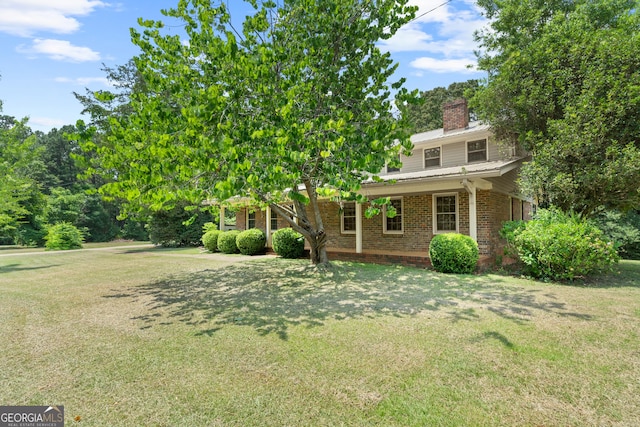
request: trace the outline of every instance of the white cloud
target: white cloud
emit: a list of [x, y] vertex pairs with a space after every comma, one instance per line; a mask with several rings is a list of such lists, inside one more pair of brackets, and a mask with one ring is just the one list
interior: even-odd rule
[[[447, 73], [451, 72], [460, 73], [469, 73], [469, 74], [477, 72], [475, 59], [464, 58], [462, 59], [440, 59], [429, 57], [420, 57], [411, 62], [410, 65], [414, 68], [421, 70], [438, 73]], [[472, 67], [468, 68], [470, 64]]]
[[0, 4], [0, 32], [3, 32], [24, 37], [28, 37], [41, 31], [65, 34], [73, 33], [79, 29], [80, 24], [74, 17], [87, 15], [93, 12], [96, 8], [108, 6], [107, 3], [97, 0], [3, 0]]
[[[480, 11], [472, 0], [466, 0], [447, 3], [443, 5], [444, 0], [410, 0], [410, 4], [419, 7], [415, 20], [405, 25], [391, 38], [380, 43], [380, 48], [393, 53], [402, 53], [414, 70], [411, 74], [420, 76], [423, 72], [446, 73], [472, 73], [477, 72], [474, 51], [478, 48], [474, 38], [474, 32], [486, 25], [487, 21], [481, 16]], [[469, 69], [469, 64], [474, 67]]]
[[38, 126], [44, 128], [50, 128], [63, 126], [69, 123], [59, 119], [50, 118], [46, 117], [30, 117], [29, 120], [29, 124]]
[[93, 85], [94, 84], [98, 84], [103, 86], [112, 87], [112, 83], [105, 77], [80, 77], [76, 78], [58, 77], [53, 80], [60, 83], [66, 83], [84, 87]]
[[19, 52], [35, 56], [44, 55], [54, 60], [76, 62], [99, 61], [101, 58], [99, 53], [87, 47], [75, 46], [68, 41], [51, 39], [34, 39], [31, 48], [25, 48], [20, 45], [17, 49]]

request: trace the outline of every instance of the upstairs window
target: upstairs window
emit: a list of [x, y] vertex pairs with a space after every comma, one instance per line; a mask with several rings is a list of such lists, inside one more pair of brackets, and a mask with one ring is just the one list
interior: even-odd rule
[[467, 142], [467, 159], [468, 163], [474, 162], [485, 161], [487, 160], [487, 143], [486, 138], [482, 140], [478, 140], [472, 141]]
[[441, 167], [441, 147], [434, 147], [436, 148], [424, 149], [424, 168]]
[[[387, 168], [387, 173], [395, 172], [399, 172], [400, 171], [400, 167], [394, 167], [387, 165], [386, 170]], [[400, 157], [398, 154], [398, 161], [400, 161]]]

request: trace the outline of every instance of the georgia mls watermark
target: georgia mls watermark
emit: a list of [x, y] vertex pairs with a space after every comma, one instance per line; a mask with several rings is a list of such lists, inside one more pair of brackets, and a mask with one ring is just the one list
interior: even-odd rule
[[64, 427], [64, 406], [0, 406], [0, 427]]

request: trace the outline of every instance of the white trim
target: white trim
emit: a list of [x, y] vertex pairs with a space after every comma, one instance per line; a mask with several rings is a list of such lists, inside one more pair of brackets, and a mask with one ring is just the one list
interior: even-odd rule
[[[246, 211], [245, 220], [246, 218], [245, 227], [247, 229], [256, 228], [257, 217], [255, 208], [254, 210], [253, 210], [248, 207], [247, 206]], [[251, 214], [252, 212], [254, 215], [254, 222], [253, 227], [250, 227], [249, 223], [250, 223], [249, 215]]]
[[[340, 216], [340, 222], [341, 234], [356, 234], [357, 232], [357, 224], [354, 225], [356, 225], [356, 229], [352, 230], [345, 230], [344, 225], [344, 209], [341, 209]], [[357, 205], [359, 205], [355, 202], [344, 202], [344, 205], [349, 204], [354, 204], [354, 216], [353, 216], [356, 220], [356, 224], [357, 222]]]
[[[441, 234], [453, 232], [459, 232], [459, 218], [460, 214], [459, 209], [459, 193], [437, 193], [432, 195], [432, 208], [433, 230], [433, 234]], [[439, 231], [437, 228], [437, 197], [446, 197], [449, 196], [455, 196], [455, 214], [456, 230], [445, 230]]]
[[[278, 230], [279, 228], [278, 223], [278, 219], [277, 221], [278, 216], [277, 212], [273, 211], [271, 207], [267, 207], [270, 214], [268, 219], [269, 223], [269, 232], [272, 233]], [[276, 223], [276, 227], [274, 230], [271, 223], [271, 221], [275, 219]]]
[[221, 205], [220, 207], [219, 222], [219, 228], [222, 232], [226, 231], [225, 211], [225, 206]]
[[386, 204], [383, 208], [382, 216], [383, 224], [383, 234], [404, 234], [404, 219], [405, 215], [404, 208], [404, 200], [402, 196], [397, 197], [391, 197], [390, 202], [394, 200], [400, 200], [400, 214], [399, 212], [401, 223], [401, 230], [387, 230], [387, 223], [386, 208]]
[[363, 249], [363, 235], [362, 212], [362, 204], [356, 202], [356, 253], [362, 253]]
[[[429, 169], [438, 167], [442, 167], [442, 158], [443, 150], [441, 145], [439, 146], [424, 148], [422, 150], [422, 157], [423, 169]], [[439, 151], [439, 156], [438, 158], [439, 162], [438, 166], [427, 166], [426, 163], [425, 152], [428, 150], [432, 150], [437, 148]]]

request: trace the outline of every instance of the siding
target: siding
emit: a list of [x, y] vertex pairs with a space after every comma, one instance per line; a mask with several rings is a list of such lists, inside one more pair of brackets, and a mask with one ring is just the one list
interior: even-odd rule
[[[467, 164], [467, 152], [466, 148], [467, 140], [455, 142], [441, 145], [441, 167], [463, 166]], [[418, 172], [424, 170], [424, 151], [425, 145], [423, 144], [414, 148], [411, 156], [407, 156], [401, 155], [401, 160], [403, 165], [400, 171], [388, 173], [391, 175], [395, 173], [401, 173]], [[496, 161], [508, 158], [508, 151], [501, 147], [494, 141], [490, 139], [488, 143], [488, 161]], [[429, 144], [428, 148], [438, 147], [438, 145]]]
[[448, 144], [443, 146], [441, 156], [442, 167], [460, 166], [466, 164], [466, 142], [462, 141], [463, 142], [459, 142]]
[[519, 169], [515, 169], [510, 171], [502, 176], [501, 177], [487, 178], [493, 185], [493, 190], [496, 192], [510, 195], [514, 195], [518, 193], [516, 181], [518, 177]]

